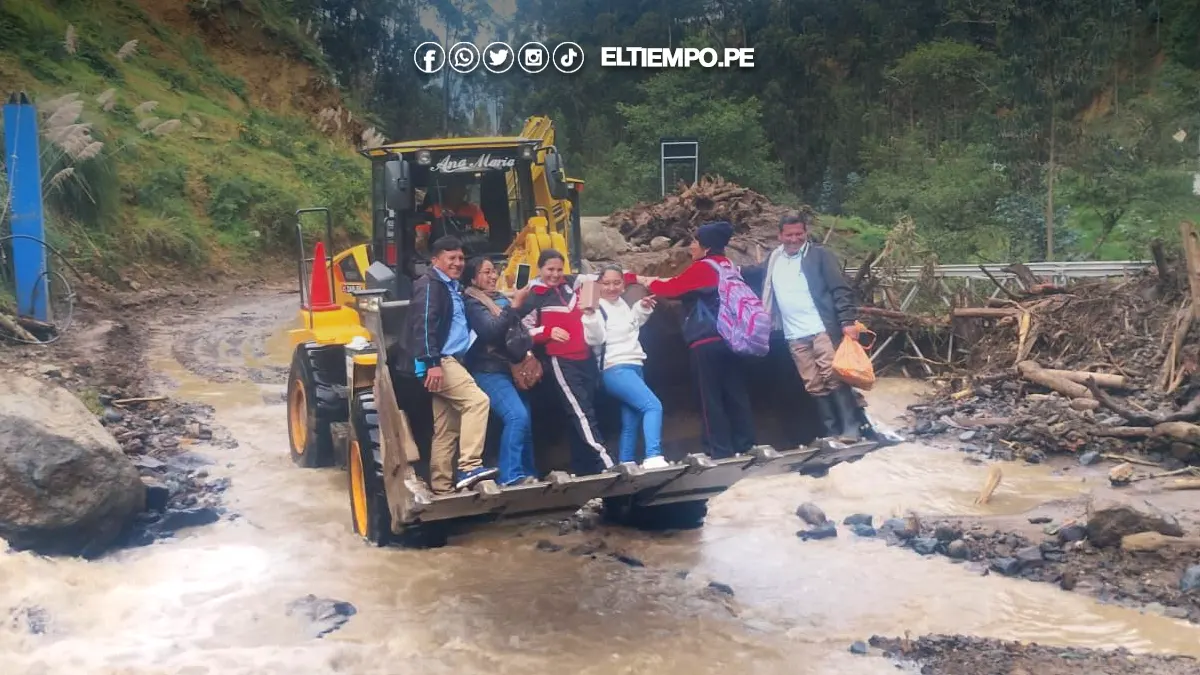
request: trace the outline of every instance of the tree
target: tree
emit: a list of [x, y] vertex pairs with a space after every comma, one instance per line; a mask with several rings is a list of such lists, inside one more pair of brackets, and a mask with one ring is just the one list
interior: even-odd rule
[[625, 139], [615, 147], [608, 160], [609, 170], [601, 169], [594, 179], [599, 203], [617, 196], [623, 199], [656, 199], [659, 191], [659, 139], [665, 136], [687, 136], [699, 138], [700, 147], [700, 172], [719, 174], [740, 184], [778, 198], [783, 197], [786, 189], [782, 176], [782, 165], [771, 157], [771, 149], [762, 125], [762, 104], [754, 98], [739, 101], [731, 97], [715, 96], [703, 85], [706, 81], [700, 73], [675, 70], [656, 75], [640, 87], [645, 103], [617, 105], [624, 122]]

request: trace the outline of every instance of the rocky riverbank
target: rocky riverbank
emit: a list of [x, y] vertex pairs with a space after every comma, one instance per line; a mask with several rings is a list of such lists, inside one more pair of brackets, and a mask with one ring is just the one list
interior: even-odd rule
[[[200, 298], [216, 293], [191, 289], [185, 291], [103, 295], [84, 304], [80, 319], [58, 341], [45, 345], [0, 345], [0, 374], [10, 384], [5, 412], [22, 434], [9, 433], [2, 439], [6, 458], [7, 510], [0, 514], [0, 531], [13, 549], [96, 558], [116, 547], [146, 545], [184, 528], [214, 522], [225, 514], [219, 501], [229, 479], [209, 480], [206, 459], [196, 451], [213, 444], [237, 447], [232, 435], [212, 423], [212, 409], [154, 394], [145, 360], [146, 336], [144, 325], [163, 312], [192, 313], [200, 310]], [[61, 465], [81, 467], [75, 474], [60, 468], [45, 450], [56, 447]], [[46, 474], [54, 477], [49, 490], [36, 487]], [[105, 317], [124, 314], [126, 321], [115, 321]], [[22, 516], [32, 507], [35, 517]]]
[[[903, 663], [919, 665], [921, 675], [1081, 675], [1186, 675], [1197, 672], [1200, 664], [1191, 657], [1163, 655], [1135, 655], [1125, 650], [1098, 650], [1056, 647], [963, 636], [929, 635], [914, 639], [874, 636], [869, 641], [870, 647], [882, 651], [884, 655]], [[866, 645], [862, 643], [860, 651], [867, 652]]]
[[885, 522], [879, 532], [891, 545], [904, 546], [923, 556], [942, 556], [968, 566], [982, 575], [994, 574], [1052, 584], [1065, 590], [1087, 594], [1102, 600], [1200, 624], [1200, 538], [1186, 535], [1180, 520], [1160, 510], [1144, 499], [1105, 496], [1091, 499], [1083, 514], [1055, 508], [1056, 515], [1031, 515], [1024, 518], [981, 518], [895, 519]]

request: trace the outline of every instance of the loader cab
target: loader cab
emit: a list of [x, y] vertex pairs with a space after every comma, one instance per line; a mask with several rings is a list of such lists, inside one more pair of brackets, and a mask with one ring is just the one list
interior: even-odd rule
[[[519, 138], [469, 139], [406, 142], [366, 151], [372, 162], [373, 235], [369, 251], [370, 261], [381, 260], [400, 278], [414, 279], [428, 269], [430, 244], [442, 235], [454, 235], [463, 241], [467, 256], [486, 255], [501, 267], [516, 236], [534, 216], [553, 218], [553, 201], [567, 198], [569, 188], [561, 173], [561, 158], [551, 149], [540, 148], [537, 141]], [[549, 190], [535, 190], [534, 167], [547, 170]], [[565, 233], [569, 225], [565, 217], [558, 224]]]

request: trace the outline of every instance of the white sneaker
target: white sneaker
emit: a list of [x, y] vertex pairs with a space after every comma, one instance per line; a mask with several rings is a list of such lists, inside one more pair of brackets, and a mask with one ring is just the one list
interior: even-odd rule
[[642, 469], [650, 469], [665, 468], [669, 466], [669, 465], [665, 458], [661, 456], [656, 456], [644, 460], [642, 464]]

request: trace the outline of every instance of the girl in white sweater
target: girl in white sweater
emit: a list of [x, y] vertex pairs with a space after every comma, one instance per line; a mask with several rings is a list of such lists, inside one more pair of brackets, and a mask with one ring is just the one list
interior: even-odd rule
[[598, 280], [600, 298], [596, 309], [585, 308], [582, 320], [586, 342], [596, 351], [602, 370], [602, 382], [607, 392], [622, 403], [622, 428], [619, 447], [619, 462], [635, 461], [639, 421], [644, 436], [645, 448], [644, 468], [660, 468], [668, 466], [661, 449], [663, 410], [661, 402], [644, 381], [643, 364], [646, 357], [639, 340], [640, 329], [650, 317], [655, 305], [654, 296], [648, 296], [632, 306], [624, 301], [625, 275], [619, 266], [608, 266], [601, 271]]

